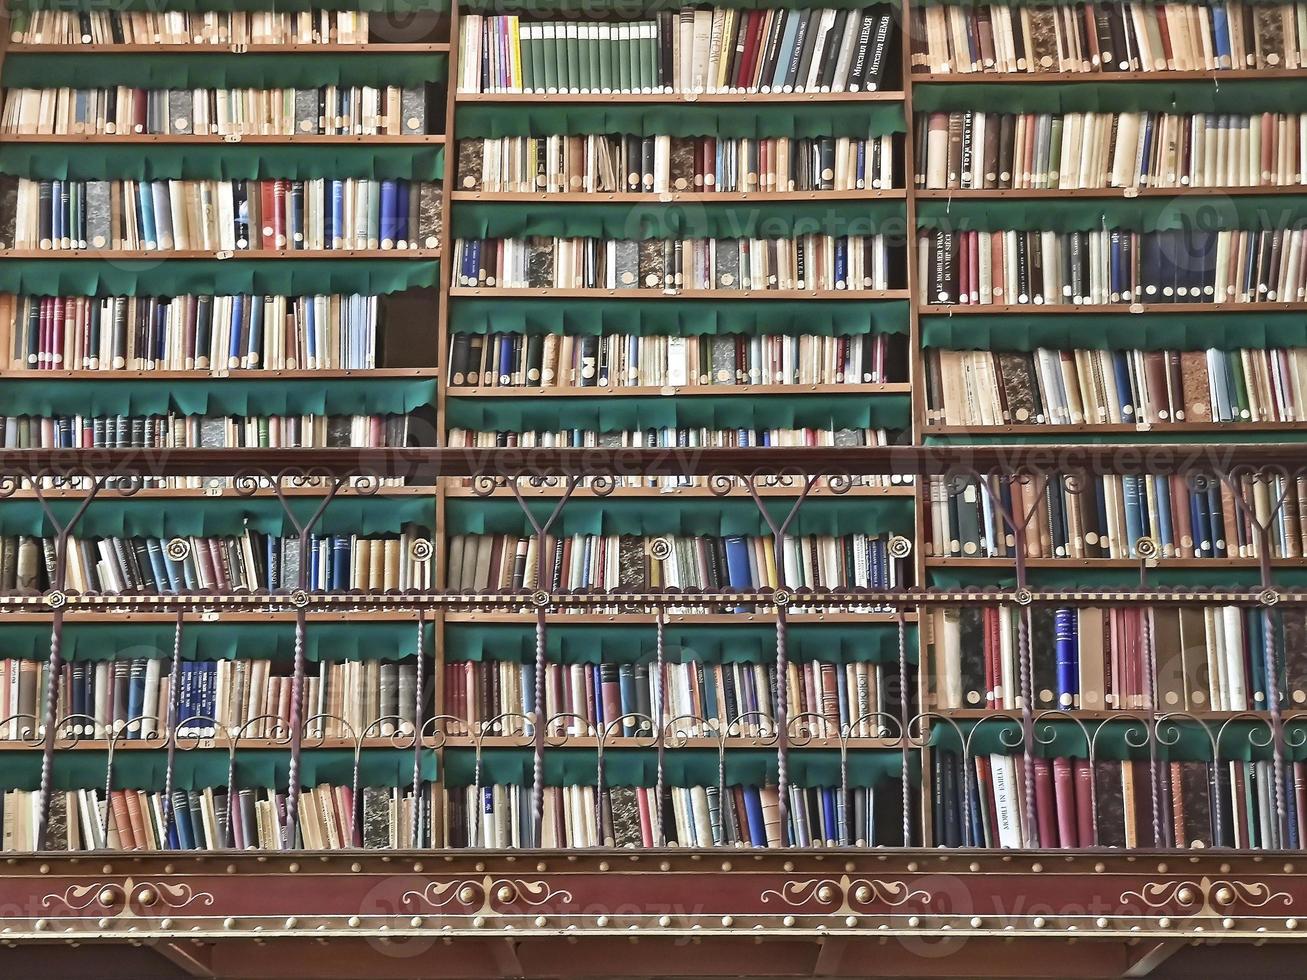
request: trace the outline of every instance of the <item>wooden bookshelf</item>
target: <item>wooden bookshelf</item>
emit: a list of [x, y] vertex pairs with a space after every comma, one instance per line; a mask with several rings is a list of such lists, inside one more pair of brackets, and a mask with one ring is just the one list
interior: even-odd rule
[[612, 192], [606, 191], [557, 193], [535, 192], [491, 192], [456, 190], [450, 195], [454, 201], [515, 202], [534, 202], [543, 206], [552, 204], [609, 202], [618, 203], [671, 203], [686, 202], [709, 203], [715, 202], [728, 203], [751, 201], [786, 201], [803, 200], [826, 201], [881, 199], [904, 199], [907, 193], [903, 188], [883, 189], [868, 188], [855, 190], [813, 191], [717, 192]]
[[445, 135], [306, 135], [284, 134], [263, 135], [239, 134], [152, 134], [134, 133], [112, 134], [54, 134], [20, 133], [3, 135], [2, 141], [7, 144], [85, 144], [138, 145], [144, 148], [153, 145], [228, 145], [246, 143], [260, 145], [297, 145], [304, 146], [327, 145], [354, 145], [403, 146], [444, 145]]
[[938, 316], [997, 314], [1002, 315], [1037, 313], [1051, 315], [1086, 315], [1115, 313], [1154, 314], [1240, 312], [1307, 312], [1307, 303], [1293, 302], [1226, 303], [1194, 302], [1190, 303], [1173, 303], [1057, 304], [1000, 304], [990, 305], [952, 304], [948, 305], [920, 304], [918, 308], [921, 315]]
[[12, 380], [37, 381], [44, 379], [59, 379], [121, 381], [154, 379], [161, 380], [211, 380], [227, 378], [254, 380], [301, 380], [312, 379], [326, 381], [365, 377], [377, 379], [400, 378], [437, 378], [441, 375], [438, 367], [422, 368], [300, 369], [228, 368], [186, 370], [139, 370], [123, 369], [103, 370], [81, 369], [57, 370], [16, 370], [0, 371], [0, 378]]
[[1038, 435], [1056, 439], [1060, 436], [1131, 435], [1163, 435], [1181, 438], [1197, 435], [1211, 435], [1223, 433], [1292, 433], [1307, 432], [1307, 421], [1279, 422], [1186, 422], [1065, 424], [1048, 423], [1038, 424], [1013, 424], [993, 426], [928, 425], [924, 430], [926, 436], [991, 437], [1007, 435], [1021, 436]]
[[712, 299], [716, 301], [774, 299], [907, 300], [909, 296], [906, 289], [872, 290], [716, 290], [633, 288], [629, 289], [587, 288], [521, 287], [510, 288], [453, 286], [448, 290], [451, 298], [470, 296], [493, 298], [548, 297], [561, 299], [614, 298], [647, 299], [656, 298]]
[[237, 54], [250, 53], [310, 55], [377, 54], [383, 53], [398, 54], [448, 53], [451, 47], [445, 42], [428, 43], [374, 42], [359, 44], [186, 44], [145, 43], [100, 45], [91, 43], [75, 44], [44, 44], [15, 42], [8, 45], [7, 51], [15, 53], [46, 54], [120, 53], [125, 54]]
[[1301, 196], [1307, 193], [1307, 185], [1290, 185], [1226, 186], [1204, 187], [1183, 186], [1175, 187], [1145, 187], [1013, 189], [919, 189], [913, 194], [917, 200], [951, 200], [1010, 199], [1115, 198], [1209, 196], [1235, 197], [1240, 196]]
[[872, 384], [767, 384], [660, 386], [556, 386], [545, 388], [487, 387], [450, 387], [448, 397], [540, 398], [592, 396], [621, 397], [676, 396], [681, 397], [701, 396], [716, 397], [723, 396], [748, 398], [773, 395], [828, 394], [847, 394], [865, 396], [910, 394], [911, 387], [907, 382]]
[[987, 84], [993, 82], [1012, 84], [1027, 84], [1081, 82], [1088, 84], [1152, 81], [1162, 84], [1178, 81], [1203, 80], [1219, 83], [1223, 81], [1288, 79], [1301, 78], [1301, 71], [1290, 69], [1244, 69], [1221, 70], [1114, 71], [1110, 72], [1028, 72], [1020, 73], [958, 72], [934, 74], [922, 72], [909, 72], [911, 84], [918, 85], [951, 84]]
[[150, 260], [163, 261], [184, 260], [268, 260], [291, 259], [328, 260], [336, 259], [403, 260], [438, 258], [441, 253], [439, 249], [353, 249], [302, 250], [288, 249], [262, 250], [182, 250], [74, 249], [22, 249], [13, 248], [0, 250], [0, 259], [113, 260], [131, 261]]
[[892, 102], [902, 101], [904, 93], [896, 91], [850, 93], [751, 93], [747, 92], [711, 93], [632, 92], [590, 93], [573, 92], [561, 93], [480, 93], [458, 92], [455, 97], [458, 103], [618, 103], [745, 103], [758, 101], [807, 103]]

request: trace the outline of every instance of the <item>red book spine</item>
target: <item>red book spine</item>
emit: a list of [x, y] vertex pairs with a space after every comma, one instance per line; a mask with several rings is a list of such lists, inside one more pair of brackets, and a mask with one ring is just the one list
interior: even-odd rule
[[1078, 815], [1076, 800], [1072, 760], [1064, 757], [1059, 757], [1052, 760], [1052, 771], [1058, 830], [1057, 845], [1062, 848], [1077, 848], [1079, 844], [1077, 821]]
[[1058, 838], [1058, 815], [1056, 803], [1053, 771], [1050, 760], [1042, 757], [1034, 757], [1033, 762], [1036, 818], [1038, 833], [1037, 847], [1053, 847]]
[[287, 201], [289, 186], [288, 181], [281, 179], [276, 179], [273, 187], [274, 201], [274, 234], [276, 247], [280, 249], [286, 247], [287, 241]]
[[647, 788], [642, 787], [637, 789], [636, 794], [642, 841], [643, 847], [654, 847], [654, 837], [649, 796], [651, 791]]
[[260, 237], [261, 247], [266, 250], [274, 250], [276, 246], [276, 215], [275, 182], [271, 180], [264, 180], [256, 182], [259, 193], [262, 224], [260, 230]]
[[1074, 777], [1074, 791], [1076, 810], [1078, 838], [1078, 847], [1090, 847], [1096, 843], [1092, 802], [1094, 797], [1093, 772], [1088, 759], [1077, 759], [1073, 761]]

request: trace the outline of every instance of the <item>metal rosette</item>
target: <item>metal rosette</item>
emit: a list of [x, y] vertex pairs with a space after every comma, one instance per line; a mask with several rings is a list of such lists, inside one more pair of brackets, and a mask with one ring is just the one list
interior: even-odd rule
[[292, 605], [297, 608], [305, 608], [309, 602], [309, 596], [308, 592], [302, 589], [297, 589], [290, 594], [289, 599]]
[[1277, 590], [1270, 588], [1266, 588], [1261, 591], [1258, 596], [1259, 602], [1263, 605], [1269, 607], [1276, 605], [1280, 599], [1280, 595]]
[[551, 604], [552, 598], [549, 592], [545, 590], [536, 590], [531, 594], [530, 598], [531, 604], [538, 608], [546, 608]]
[[423, 538], [415, 538], [410, 544], [409, 549], [410, 557], [414, 562], [423, 563], [430, 561], [434, 554], [434, 545], [429, 539]]
[[165, 546], [164, 550], [166, 557], [175, 562], [183, 562], [191, 555], [191, 543], [187, 538], [181, 537], [174, 537], [169, 540]]
[[912, 540], [902, 535], [892, 535], [887, 544], [887, 553], [890, 558], [899, 559], [905, 559], [911, 554], [913, 547]]
[[67, 605], [68, 597], [62, 590], [52, 590], [46, 594], [45, 599], [47, 606], [52, 610], [62, 608]]
[[1014, 601], [1021, 606], [1028, 606], [1032, 604], [1034, 596], [1032, 590], [1026, 587], [1023, 587], [1016, 590], [1014, 597]]
[[659, 560], [667, 560], [673, 553], [673, 546], [671, 540], [665, 537], [656, 537], [651, 540], [647, 546], [647, 551], [650, 557]]
[[1160, 546], [1154, 538], [1146, 536], [1140, 538], [1135, 541], [1134, 546], [1136, 557], [1145, 561], [1152, 561], [1159, 557], [1160, 553]]

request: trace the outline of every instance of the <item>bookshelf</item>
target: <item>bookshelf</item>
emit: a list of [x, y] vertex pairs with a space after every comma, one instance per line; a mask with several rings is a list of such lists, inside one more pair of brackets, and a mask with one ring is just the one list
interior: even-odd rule
[[[1307, 347], [1301, 294], [1288, 302], [933, 303], [923, 282], [921, 231], [1170, 230], [1175, 214], [1252, 215], [1259, 207], [1299, 225], [1302, 186], [927, 189], [918, 185], [918, 113], [963, 112], [1224, 111], [1303, 69], [932, 74], [914, 70], [915, 48], [896, 28], [886, 48], [882, 89], [873, 92], [464, 92], [457, 83], [466, 18], [495, 12], [484, 6], [423, 10], [394, 40], [325, 44], [79, 44], [8, 42], [0, 74], [4, 87], [69, 85], [70, 66], [105, 65], [108, 86], [426, 85], [427, 132], [415, 135], [3, 133], [2, 173], [34, 180], [401, 178], [408, 165], [438, 184], [440, 223], [429, 248], [1, 250], [0, 289], [14, 295], [377, 294], [375, 367], [23, 368], [8, 316], [0, 323], [0, 401], [13, 416], [412, 417], [402, 445], [532, 452], [521, 432], [557, 433], [533, 446], [595, 449], [614, 458], [651, 431], [722, 433], [720, 449], [738, 451], [741, 430], [821, 432], [831, 465], [821, 473], [787, 463], [784, 443], [677, 483], [672, 470], [414, 472], [380, 454], [359, 453], [351, 477], [335, 458], [247, 434], [222, 443], [229, 470], [116, 495], [110, 484], [85, 512], [166, 529], [132, 532], [164, 546], [172, 539], [235, 534], [273, 511], [284, 539], [317, 535], [300, 523], [319, 501], [349, 513], [330, 534], [397, 534], [421, 526], [421, 583], [404, 588], [175, 589], [173, 596], [12, 596], [0, 627], [0, 662], [39, 661], [54, 630], [69, 664], [124, 643], [178, 663], [269, 659], [272, 677], [375, 660], [417, 667], [421, 724], [351, 737], [306, 732], [315, 711], [259, 702], [277, 734], [131, 738], [131, 716], [102, 723], [114, 736], [73, 738], [58, 732], [55, 790], [251, 789], [300, 777], [360, 792], [383, 788], [420, 814], [425, 784], [455, 792], [511, 785], [519, 802], [504, 826], [526, 847], [532, 791], [591, 790], [567, 815], [574, 824], [596, 813], [595, 785], [652, 792], [674, 785], [687, 801], [671, 804], [652, 819], [652, 843], [592, 854], [573, 837], [517, 854], [485, 838], [475, 816], [444, 847], [434, 825], [397, 816], [389, 850], [378, 836], [377, 796], [351, 801], [349, 815], [321, 849], [7, 857], [20, 890], [29, 879], [76, 887], [99, 859], [109, 870], [91, 905], [60, 910], [19, 926], [25, 936], [93, 911], [104, 933], [122, 939], [133, 915], [149, 933], [194, 924], [206, 941], [227, 934], [274, 945], [310, 930], [345, 949], [352, 934], [474, 938], [482, 929], [527, 929], [565, 951], [570, 929], [590, 940], [697, 932], [736, 949], [741, 930], [839, 940], [849, 950], [873, 924], [892, 936], [967, 936], [995, 955], [993, 970], [1020, 971], [1005, 958], [1004, 930], [1032, 943], [1055, 932], [1097, 934], [1123, 948], [1132, 929], [1193, 938], [1172, 928], [1201, 901], [1200, 927], [1252, 942], [1260, 928], [1291, 937], [1302, 895], [1293, 857], [1297, 829], [1186, 848], [1185, 829], [1163, 827], [1194, 743], [1213, 739], [1213, 770], [1238, 755], [1240, 763], [1302, 769], [1303, 707], [1296, 660], [1243, 708], [1180, 710], [1161, 702], [1118, 711], [1037, 696], [1048, 679], [1049, 636], [1035, 637], [1030, 610], [1177, 605], [1210, 591], [1203, 601], [1300, 614], [1307, 555], [1115, 558], [938, 555], [932, 550], [932, 479], [973, 466], [977, 474], [1008, 482], [996, 460], [1044, 448], [1281, 447], [1295, 476], [1304, 421], [944, 425], [933, 416], [926, 350], [1056, 351], [1089, 336], [1094, 350]], [[467, 185], [477, 151], [464, 144], [554, 137], [889, 140], [893, 186], [796, 190], [484, 191]], [[491, 285], [464, 242], [619, 236], [641, 243], [732, 240], [763, 228], [780, 241], [815, 233], [885, 236], [884, 285], [844, 281], [800, 288]], [[566, 338], [886, 338], [879, 381], [454, 384], [459, 338], [512, 335], [510, 375], [530, 371], [527, 350]], [[1011, 776], [1011, 812], [1027, 836], [986, 839], [973, 763], [1005, 756], [1136, 765], [1139, 798], [1156, 794], [1127, 847], [1050, 843], [1033, 775]], [[862, 843], [813, 838], [785, 852], [703, 843], [674, 807], [693, 807], [690, 787], [786, 786], [886, 794]], [[980, 605], [1018, 611], [996, 685], [1009, 687], [1005, 707], [945, 705], [937, 689], [943, 612]], [[752, 730], [706, 717], [731, 713], [724, 680], [604, 706], [604, 667], [675, 669], [688, 662], [730, 677], [785, 664], [804, 678], [764, 710]], [[1105, 900], [1109, 916], [1027, 912], [950, 904], [944, 876], [957, 875], [971, 896], [1043, 895], [1060, 910], [1070, 899]], [[48, 504], [58, 516], [86, 498], [86, 490], [20, 487], [0, 500], [0, 531]], [[0, 738], [7, 789], [37, 792], [43, 737]], [[117, 875], [168, 883], [180, 867], [226, 913], [193, 915], [152, 884], [151, 903]], [[901, 480], [847, 482], [836, 451], [852, 445], [885, 445]], [[507, 539], [572, 535], [589, 552], [558, 585], [545, 586], [545, 551]], [[712, 875], [700, 912], [651, 913], [670, 875]], [[783, 549], [790, 539], [871, 537], [884, 552], [801, 552], [787, 583]], [[546, 690], [542, 664], [582, 677], [543, 724], [530, 707]], [[1152, 626], [1134, 625], [1145, 700], [1159, 692]], [[625, 888], [641, 911], [580, 916], [573, 906], [585, 897], [605, 907]], [[501, 536], [492, 573], [465, 556], [471, 538]], [[746, 552], [686, 551], [712, 538], [759, 542]], [[1283, 785], [1252, 806], [1294, 812]], [[780, 823], [822, 796], [778, 800]], [[928, 465], [912, 449], [938, 448], [955, 468]], [[417, 884], [393, 896], [386, 881], [410, 870]], [[2, 702], [34, 721], [44, 701]], [[637, 17], [623, 7], [595, 13], [601, 24]], [[1022, 683], [1037, 693], [1031, 710], [1010, 699]], [[400, 481], [379, 487], [350, 485], [362, 473]], [[520, 12], [526, 22], [554, 16], [547, 5]], [[657, 715], [657, 734], [626, 715]], [[1212, 798], [1239, 792], [1213, 776]]]

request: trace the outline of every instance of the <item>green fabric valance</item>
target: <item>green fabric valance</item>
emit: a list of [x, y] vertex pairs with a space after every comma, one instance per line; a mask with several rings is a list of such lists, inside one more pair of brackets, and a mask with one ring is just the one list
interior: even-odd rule
[[[689, 621], [664, 626], [664, 659], [674, 663], [772, 663], [776, 656], [776, 628], [765, 622], [751, 622], [741, 615], [739, 625], [699, 625]], [[883, 623], [812, 624], [790, 622], [787, 626], [787, 652], [791, 660], [801, 662], [843, 663], [858, 662], [898, 664], [898, 631], [896, 625]], [[653, 624], [613, 623], [578, 625], [550, 622], [546, 632], [546, 652], [551, 663], [650, 663], [656, 659], [656, 631]], [[530, 662], [535, 658], [535, 627], [530, 624], [457, 622], [446, 624], [443, 648], [445, 663], [491, 660]], [[905, 645], [909, 662], [917, 663], [918, 655], [916, 626], [906, 626]], [[48, 647], [49, 629], [44, 630], [45, 642]], [[0, 652], [5, 634], [0, 630]]]
[[48, 380], [35, 375], [7, 378], [0, 387], [0, 415], [80, 415], [84, 416], [185, 414], [214, 416], [317, 415], [372, 415], [403, 414], [435, 401], [437, 379], [375, 378], [353, 377], [320, 381], [312, 379], [283, 379], [268, 371], [267, 379], [127, 380]]
[[1029, 351], [1042, 347], [1054, 349], [1090, 349], [1199, 350], [1307, 346], [1307, 313], [1248, 312], [1150, 314], [1145, 316], [1125, 313], [1066, 316], [1007, 314], [982, 314], [959, 316], [926, 316], [921, 318], [921, 341], [923, 348], [958, 350]]
[[0, 173], [32, 179], [113, 180], [212, 179], [216, 180], [350, 178], [391, 179], [433, 181], [443, 178], [444, 145], [434, 144], [314, 144], [306, 140], [291, 144], [122, 144], [12, 143], [0, 144]]
[[959, 231], [1036, 230], [1064, 232], [1109, 229], [1124, 229], [1147, 232], [1174, 230], [1270, 229], [1299, 227], [1307, 222], [1307, 194], [1299, 196], [1254, 195], [1233, 197], [1120, 198], [1100, 199], [1082, 198], [1040, 199], [928, 200], [918, 203], [917, 222], [920, 228]]
[[[1186, 720], [1163, 720], [1158, 723], [1156, 736], [1151, 739], [1144, 722], [1130, 719], [1087, 721], [1084, 729], [1068, 719], [1054, 718], [1035, 723], [1033, 751], [1037, 757], [1088, 758], [1092, 739], [1095, 759], [1149, 760], [1151, 741], [1160, 759], [1171, 761], [1213, 761], [1213, 744], [1223, 762], [1271, 758], [1270, 745], [1256, 745], [1256, 740], [1270, 740], [1270, 721], [1234, 721], [1222, 729], [1221, 721], [1205, 726]], [[962, 736], [969, 737], [971, 755], [1020, 755], [1023, 751], [1021, 725], [1017, 721], [995, 717], [986, 721], [959, 721]], [[948, 724], [933, 724], [930, 745], [956, 754], [963, 750], [957, 731]], [[1288, 738], [1285, 747], [1286, 755], [1297, 762], [1307, 757], [1307, 740]], [[1300, 720], [1286, 725], [1301, 735], [1307, 732], [1307, 724]]]
[[456, 298], [450, 304], [451, 331], [465, 333], [513, 332], [594, 335], [618, 333], [642, 335], [687, 336], [706, 334], [799, 334], [851, 336], [870, 333], [903, 334], [908, 332], [909, 306], [904, 300], [774, 300], [721, 302], [693, 299], [674, 302], [622, 299], [570, 299], [566, 304], [550, 300], [515, 300], [512, 304], [478, 297]]
[[[114, 11], [140, 11], [155, 12], [163, 8], [172, 11], [232, 11], [293, 12], [311, 10], [352, 10], [387, 13], [408, 14], [449, 9], [448, 0], [165, 0], [112, 0], [111, 7]], [[74, 11], [109, 9], [104, 0], [11, 0], [7, 5], [11, 11], [44, 10]]]
[[866, 235], [878, 233], [901, 234], [905, 226], [904, 201], [891, 199], [874, 199], [856, 202], [732, 203], [627, 204], [623, 203], [572, 204], [562, 208], [527, 208], [515, 203], [462, 203], [453, 211], [453, 235], [466, 239], [539, 236], [590, 237], [635, 240], [663, 238], [791, 238], [807, 234]]
[[[138, 536], [159, 538], [239, 534], [245, 529], [272, 535], [294, 535], [298, 534], [276, 497], [232, 498], [172, 498], [162, 507], [159, 500], [147, 497], [105, 498], [91, 502], [72, 533], [77, 537]], [[319, 534], [375, 534], [398, 533], [406, 523], [434, 528], [434, 501], [426, 496], [342, 496], [331, 501], [314, 530]], [[12, 499], [0, 502], [0, 533], [51, 536], [56, 531], [37, 500]], [[317, 497], [288, 498], [292, 510], [299, 520], [308, 521], [322, 501]], [[47, 502], [59, 522], [71, 520], [81, 502], [69, 498]]]
[[901, 102], [733, 104], [724, 103], [626, 104], [568, 104], [564, 95], [555, 101], [517, 105], [509, 103], [473, 103], [457, 107], [455, 131], [460, 139], [592, 134], [665, 135], [676, 137], [714, 136], [718, 138], [800, 138], [833, 137], [865, 138], [907, 131]]
[[444, 80], [448, 58], [442, 54], [369, 53], [342, 57], [334, 53], [285, 55], [254, 53], [209, 52], [198, 49], [194, 53], [178, 54], [153, 53], [148, 56], [114, 53], [38, 54], [10, 52], [0, 68], [0, 84], [8, 88], [29, 88], [126, 86], [157, 89], [236, 88], [316, 88], [324, 86], [414, 87]]
[[1040, 82], [1034, 75], [1029, 84], [971, 82], [965, 85], [916, 83], [913, 89], [913, 109], [918, 112], [976, 111], [1013, 113], [1129, 112], [1146, 111], [1185, 113], [1259, 114], [1267, 111], [1298, 112], [1307, 109], [1307, 87], [1294, 79], [1212, 81], [1204, 80], [1169, 82], [1160, 73], [1157, 80], [1107, 84], [1057, 83]]
[[[604, 751], [605, 786], [653, 787], [657, 781], [657, 753], [654, 749], [614, 748]], [[670, 786], [716, 786], [719, 774], [719, 757], [716, 749], [676, 749], [664, 754], [664, 778]], [[533, 761], [530, 749], [483, 749], [479, 785], [532, 785]], [[777, 753], [766, 749], [729, 749], [725, 758], [726, 785], [760, 786], [777, 784]], [[596, 754], [592, 751], [560, 748], [545, 751], [545, 783], [552, 786], [597, 784]], [[789, 777], [793, 786], [840, 786], [839, 754], [836, 750], [808, 749], [789, 752]], [[851, 788], [901, 781], [901, 754], [886, 750], [851, 750], [848, 755], [848, 777]], [[476, 760], [474, 749], [446, 749], [443, 760], [446, 786], [470, 786], [475, 782]]]
[[1082, 431], [1071, 434], [1057, 432], [1062, 426], [1047, 424], [1036, 434], [1025, 433], [1013, 435], [997, 430], [976, 429], [966, 434], [932, 435], [926, 430], [924, 441], [926, 445], [1021, 445], [1064, 444], [1072, 439], [1078, 444], [1103, 444], [1128, 443], [1136, 445], [1149, 444], [1271, 444], [1282, 443], [1299, 444], [1307, 441], [1307, 432], [1290, 430], [1249, 431], [1230, 427], [1225, 431], [1208, 429], [1195, 433], [1186, 431], [1183, 425], [1160, 425], [1124, 432], [1105, 432]]
[[[397, 660], [417, 652], [417, 631], [414, 623], [390, 620], [310, 621], [304, 634], [306, 657], [311, 661]], [[192, 662], [243, 659], [292, 659], [294, 655], [294, 624], [289, 622], [185, 622], [182, 631], [181, 658]], [[72, 621], [64, 623], [62, 634], [62, 655], [69, 661], [95, 661], [143, 659], [169, 659], [173, 656], [174, 624], [157, 622], [92, 623]], [[0, 623], [0, 659], [48, 660], [52, 627], [48, 623]], [[433, 648], [433, 628], [427, 623], [425, 649], [429, 654]]]
[[[1067, 562], [1068, 567], [1028, 566], [1028, 581], [1031, 589], [1096, 588], [1124, 588], [1138, 586], [1139, 580], [1138, 567], [1110, 568], [1094, 568]], [[1210, 569], [1179, 568], [1169, 567], [1164, 563], [1147, 571], [1149, 585], [1200, 588], [1254, 586], [1260, 581], [1256, 567], [1234, 568], [1214, 559]], [[930, 584], [939, 587], [953, 589], [972, 587], [1010, 588], [1015, 586], [1015, 573], [992, 567], [961, 568], [955, 565], [946, 568], [934, 567], [928, 569]], [[1280, 586], [1307, 587], [1307, 568], [1277, 568], [1273, 570], [1274, 581]]]
[[[174, 788], [183, 790], [228, 787], [229, 753], [221, 749], [192, 749], [175, 753]], [[122, 750], [114, 755], [112, 789], [163, 790], [166, 781], [167, 755], [161, 745], [157, 751]], [[52, 786], [57, 790], [92, 788], [104, 791], [107, 759], [105, 750], [67, 749], [55, 751]], [[289, 781], [289, 750], [237, 750], [235, 776], [237, 788], [285, 788]], [[399, 787], [412, 785], [414, 753], [411, 749], [365, 749], [359, 760], [360, 786]], [[320, 784], [353, 785], [354, 751], [345, 749], [306, 749], [301, 755], [300, 784], [305, 788]], [[40, 786], [41, 755], [40, 751], [12, 751], [0, 753], [0, 788], [35, 790]], [[433, 780], [438, 776], [435, 752], [423, 749], [421, 771], [423, 780]]]
[[668, 397], [625, 397], [457, 398], [457, 389], [452, 389], [446, 406], [448, 426], [476, 430], [558, 430], [577, 429], [615, 432], [667, 427], [702, 427], [711, 429], [844, 428], [905, 429], [910, 423], [909, 396], [823, 395], [798, 395], [774, 397], [751, 397], [739, 395]]
[[78, 295], [83, 296], [221, 294], [255, 293], [286, 295], [349, 294], [376, 295], [436, 284], [440, 263], [431, 259], [414, 260], [259, 258], [256, 253], [240, 253], [228, 260], [155, 259], [8, 259], [0, 263], [0, 292], [24, 295]]
[[[584, 498], [569, 500], [553, 528], [554, 534], [683, 535], [729, 536], [770, 534], [752, 499], [672, 496], [654, 501], [641, 497]], [[834, 535], [890, 533], [911, 533], [914, 510], [913, 498], [845, 496], [808, 499], [791, 525], [792, 535]], [[445, 527], [447, 534], [528, 533], [529, 525], [516, 500], [507, 498], [451, 498], [446, 501]], [[770, 513], [779, 524], [794, 502], [789, 498], [765, 498]], [[532, 511], [543, 524], [553, 509], [554, 500], [530, 500]]]

